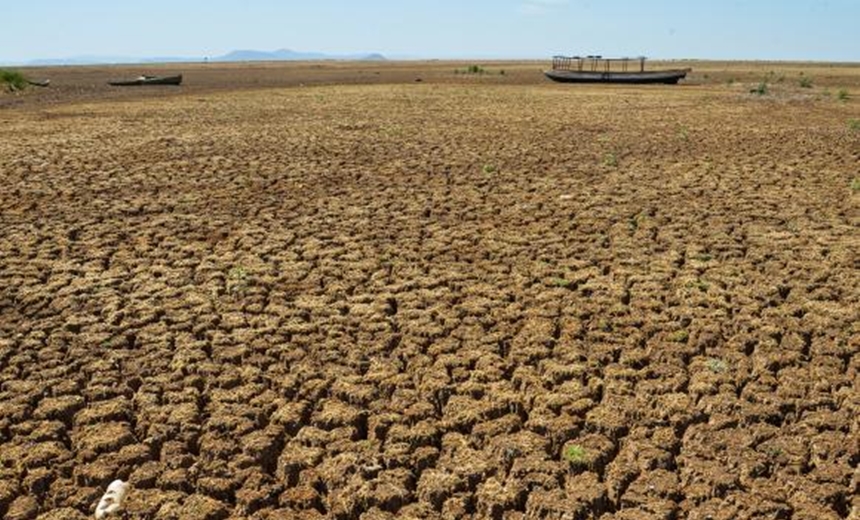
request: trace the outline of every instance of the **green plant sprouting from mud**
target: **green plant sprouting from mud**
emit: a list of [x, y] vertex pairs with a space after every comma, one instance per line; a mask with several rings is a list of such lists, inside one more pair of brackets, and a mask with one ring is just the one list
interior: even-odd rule
[[245, 293], [249, 286], [249, 279], [248, 274], [245, 268], [239, 266], [229, 270], [226, 286], [227, 292], [232, 296], [239, 296]]
[[718, 374], [726, 372], [728, 369], [728, 365], [724, 360], [717, 358], [709, 358], [706, 363], [707, 368], [712, 372]]
[[587, 453], [584, 447], [577, 444], [573, 444], [565, 448], [563, 454], [563, 458], [568, 462], [574, 464], [581, 464], [587, 462]]
[[812, 78], [811, 78], [807, 76], [801, 76], [800, 80], [799, 81], [799, 86], [802, 88], [812, 88], [813, 86]]
[[628, 229], [630, 232], [630, 234], [633, 234], [639, 229], [641, 221], [643, 221], [645, 217], [639, 214], [632, 216], [628, 218]]
[[482, 169], [485, 174], [489, 175], [497, 172], [497, 168], [495, 165], [491, 164], [485, 164]]
[[617, 154], [614, 152], [609, 152], [604, 155], [603, 164], [609, 167], [617, 167], [619, 162]]
[[686, 287], [689, 289], [696, 288], [702, 292], [707, 292], [710, 286], [708, 283], [700, 278], [687, 282]]
[[564, 278], [560, 277], [554, 277], [549, 280], [549, 284], [556, 287], [565, 288], [569, 288], [573, 282]]
[[24, 90], [28, 84], [24, 75], [18, 72], [2, 69], [0, 69], [0, 84], [4, 85], [7, 90], [14, 92]]
[[850, 99], [850, 95], [847, 89], [840, 89], [837, 94], [837, 99], [842, 102], [846, 102]]
[[849, 128], [850, 129], [856, 131], [860, 131], [860, 119], [850, 119], [848, 124]]
[[851, 190], [856, 193], [856, 192], [860, 192], [860, 177], [856, 177], [852, 180], [851, 185]]
[[680, 343], [686, 343], [689, 338], [689, 331], [681, 329], [673, 333], [669, 336], [669, 340], [673, 342]]

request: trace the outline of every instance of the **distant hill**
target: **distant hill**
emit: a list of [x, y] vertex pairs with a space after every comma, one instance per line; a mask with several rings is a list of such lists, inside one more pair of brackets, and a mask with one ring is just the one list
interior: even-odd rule
[[222, 62], [251, 61], [281, 61], [336, 60], [385, 60], [385, 57], [380, 54], [359, 54], [333, 55], [316, 52], [305, 52], [295, 51], [288, 49], [281, 49], [276, 51], [240, 50], [233, 51], [225, 55], [217, 57], [211, 59], [211, 61]]
[[[303, 52], [286, 49], [281, 49], [274, 51], [244, 50], [236, 50], [221, 56], [207, 58], [212, 62], [274, 61], [347, 60], [360, 60], [383, 61], [387, 58], [378, 53], [337, 55], [315, 52]], [[202, 57], [149, 57], [145, 58], [121, 56], [105, 56], [88, 55], [57, 59], [41, 59], [29, 61], [24, 65], [31, 66], [86, 65], [121, 64], [141, 64], [191, 62], [200, 62], [208, 60]]]

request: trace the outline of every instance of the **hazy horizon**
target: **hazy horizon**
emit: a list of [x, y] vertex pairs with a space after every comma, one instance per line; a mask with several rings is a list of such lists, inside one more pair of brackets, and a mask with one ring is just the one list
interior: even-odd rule
[[336, 54], [379, 53], [392, 59], [542, 59], [557, 54], [644, 55], [657, 59], [676, 59], [857, 62], [860, 58], [860, 39], [854, 35], [856, 20], [860, 19], [860, 3], [847, 0], [757, 1], [730, 0], [716, 5], [697, 5], [679, 0], [660, 0], [644, 4], [630, 0], [588, 1], [566, 0], [475, 0], [468, 2], [415, 0], [407, 4], [387, 0], [294, 2], [217, 0], [190, 4], [161, 0], [121, 5], [103, 0], [82, 0], [73, 4], [57, 0], [36, 1], [3, 7], [9, 23], [0, 34], [0, 63], [24, 64], [37, 60], [112, 56], [136, 59], [159, 57], [186, 57], [192, 59], [220, 56], [239, 49], [270, 51], [279, 49]]

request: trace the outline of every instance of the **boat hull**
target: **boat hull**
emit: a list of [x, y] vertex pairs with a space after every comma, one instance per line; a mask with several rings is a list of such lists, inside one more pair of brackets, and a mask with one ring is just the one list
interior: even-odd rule
[[687, 75], [690, 69], [675, 69], [670, 70], [635, 72], [610, 72], [588, 71], [548, 70], [543, 73], [553, 81], [565, 83], [609, 83], [632, 84], [676, 84]]
[[158, 85], [172, 85], [177, 86], [182, 84], [182, 75], [176, 75], [178, 76], [158, 77], [152, 77], [138, 78], [133, 80], [121, 81], [112, 81], [108, 83], [113, 86], [135, 86]]

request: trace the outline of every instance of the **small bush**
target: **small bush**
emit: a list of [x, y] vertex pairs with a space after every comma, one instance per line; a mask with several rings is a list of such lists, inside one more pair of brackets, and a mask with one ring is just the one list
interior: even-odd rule
[[767, 95], [769, 91], [769, 87], [767, 81], [762, 81], [754, 88], [750, 90], [750, 94], [751, 93], [762, 96]]
[[839, 101], [846, 102], [850, 97], [849, 92], [845, 89], [840, 89], [837, 94], [837, 98]]
[[[455, 69], [454, 73], [458, 75], [460, 74], [471, 75], [478, 75], [491, 74], [488, 70], [479, 65], [474, 64], [462, 69]], [[499, 75], [505, 75], [505, 71], [501, 70]]]
[[851, 130], [860, 131], [860, 119], [850, 119], [848, 125]]
[[13, 92], [25, 89], [27, 85], [27, 80], [21, 73], [7, 70], [0, 70], [0, 81], [8, 90]]
[[855, 192], [860, 192], [860, 177], [856, 177], [852, 180], [851, 187], [852, 191]]
[[812, 79], [808, 77], [802, 77], [799, 81], [799, 86], [802, 88], [812, 88], [813, 86]]

